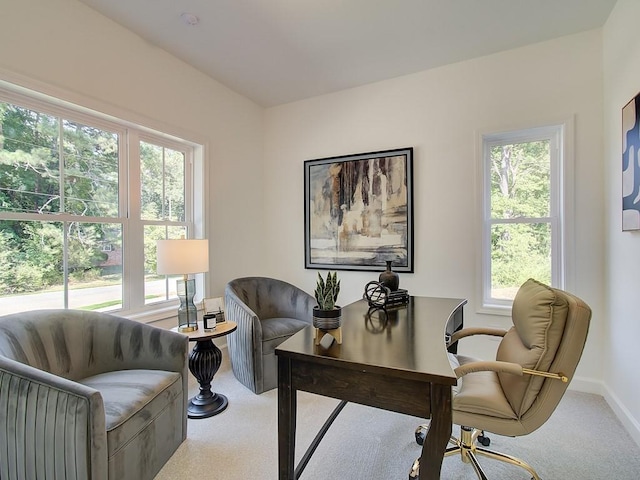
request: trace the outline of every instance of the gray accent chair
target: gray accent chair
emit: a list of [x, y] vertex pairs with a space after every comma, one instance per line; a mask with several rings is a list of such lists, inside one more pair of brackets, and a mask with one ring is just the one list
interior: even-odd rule
[[227, 337], [228, 350], [234, 375], [240, 382], [255, 393], [259, 394], [277, 387], [277, 360], [275, 354], [275, 348], [298, 331], [312, 324], [312, 312], [316, 303], [315, 298], [302, 290], [284, 281], [263, 277], [246, 277], [233, 280], [225, 286], [225, 317], [238, 324], [237, 330]]
[[[522, 436], [534, 432], [547, 421], [561, 400], [577, 367], [585, 345], [591, 317], [591, 308], [579, 298], [562, 290], [550, 287], [530, 278], [519, 289], [512, 305], [512, 327], [508, 330], [493, 328], [464, 328], [451, 336], [451, 343], [475, 335], [501, 336], [494, 361], [484, 361], [459, 354], [450, 356], [450, 361], [459, 380], [453, 391], [453, 423], [461, 426], [461, 438], [452, 437], [445, 455], [460, 454], [463, 461], [471, 464], [480, 480], [487, 478], [476, 458], [480, 455], [524, 468], [536, 480], [540, 478], [529, 464], [512, 456], [484, 448], [491, 442], [483, 432], [487, 431], [506, 436]], [[409, 476], [410, 480], [419, 478], [419, 461], [415, 462]], [[420, 426], [416, 432], [416, 439], [420, 442], [427, 426]]]
[[54, 479], [131, 480], [152, 479], [186, 438], [188, 362], [188, 340], [186, 336], [108, 314], [68, 310], [39, 310], [0, 317], [0, 479]]

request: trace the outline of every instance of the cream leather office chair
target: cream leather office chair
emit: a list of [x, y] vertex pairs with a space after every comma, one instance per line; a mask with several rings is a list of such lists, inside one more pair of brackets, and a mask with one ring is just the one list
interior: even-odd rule
[[[558, 405], [575, 371], [585, 344], [592, 310], [580, 298], [530, 279], [520, 287], [513, 302], [512, 315], [513, 326], [507, 331], [488, 328], [464, 328], [451, 337], [452, 343], [469, 336], [481, 334], [502, 337], [494, 361], [482, 361], [462, 355], [449, 355], [459, 381], [453, 392], [453, 423], [461, 426], [461, 439], [452, 437], [445, 456], [460, 453], [463, 462], [470, 463], [481, 480], [487, 478], [478, 462], [476, 454], [516, 465], [528, 471], [534, 480], [539, 480], [537, 473], [529, 464], [514, 457], [477, 446], [476, 441], [487, 447], [490, 439], [483, 435], [485, 431], [507, 436], [520, 436], [529, 434], [544, 424]], [[419, 478], [419, 463], [416, 459], [409, 476], [410, 480]], [[419, 444], [428, 426], [421, 426], [415, 433]]]

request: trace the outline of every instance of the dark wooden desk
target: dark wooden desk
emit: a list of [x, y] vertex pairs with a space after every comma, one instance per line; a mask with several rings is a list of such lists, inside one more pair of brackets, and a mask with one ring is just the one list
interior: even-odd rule
[[296, 480], [309, 459], [304, 457], [300, 467], [294, 468], [297, 397], [298, 390], [425, 418], [431, 418], [431, 425], [424, 443], [420, 460], [422, 480], [438, 479], [444, 453], [452, 431], [451, 388], [457, 381], [448, 360], [444, 337], [462, 326], [464, 299], [412, 297], [406, 307], [390, 310], [386, 319], [378, 313], [369, 314], [368, 304], [361, 300], [343, 308], [342, 330], [343, 344], [334, 343], [328, 348], [314, 344], [314, 329], [309, 327], [299, 332], [275, 349], [278, 360], [278, 386], [279, 480]]

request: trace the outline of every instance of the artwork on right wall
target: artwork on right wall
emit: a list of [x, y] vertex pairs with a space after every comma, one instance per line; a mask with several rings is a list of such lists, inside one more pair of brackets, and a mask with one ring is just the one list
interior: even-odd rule
[[622, 231], [640, 230], [640, 92], [622, 108], [622, 153]]

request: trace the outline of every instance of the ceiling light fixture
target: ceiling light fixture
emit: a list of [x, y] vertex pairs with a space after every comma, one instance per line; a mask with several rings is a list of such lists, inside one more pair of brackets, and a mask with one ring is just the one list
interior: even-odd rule
[[190, 26], [194, 26], [198, 24], [199, 22], [199, 18], [194, 14], [185, 12], [181, 14], [181, 18], [186, 25]]

